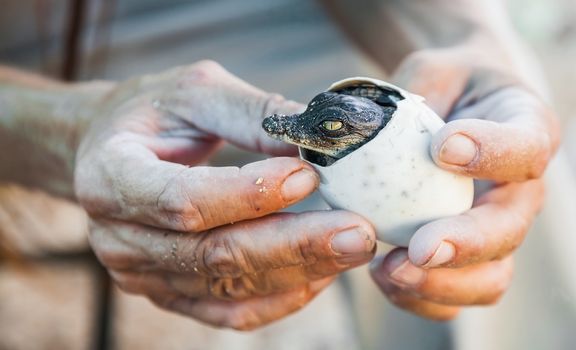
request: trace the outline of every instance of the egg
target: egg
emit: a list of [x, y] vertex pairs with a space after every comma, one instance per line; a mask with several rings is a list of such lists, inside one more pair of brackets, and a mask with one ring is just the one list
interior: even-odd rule
[[406, 247], [414, 233], [424, 224], [440, 218], [459, 214], [469, 209], [472, 205], [474, 193], [473, 182], [471, 178], [455, 174], [439, 168], [433, 161], [430, 154], [430, 144], [432, 136], [446, 123], [426, 105], [423, 98], [386, 82], [370, 78], [356, 77], [339, 81], [330, 86], [329, 91], [336, 91], [359, 84], [374, 84], [382, 88], [398, 92], [404, 98], [396, 102], [397, 108], [389, 122], [369, 141], [342, 158], [327, 166], [318, 165], [306, 158], [306, 152], [300, 147], [301, 158], [310, 162], [320, 176], [319, 192], [328, 204], [335, 209], [345, 209], [359, 214], [371, 222], [376, 230], [378, 239], [389, 244]]

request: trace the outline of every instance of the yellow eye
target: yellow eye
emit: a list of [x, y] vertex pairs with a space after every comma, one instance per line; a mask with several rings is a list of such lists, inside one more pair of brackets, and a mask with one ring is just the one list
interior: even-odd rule
[[331, 131], [335, 131], [340, 129], [343, 127], [343, 123], [339, 121], [335, 121], [329, 120], [327, 121], [325, 121], [321, 124], [324, 129]]

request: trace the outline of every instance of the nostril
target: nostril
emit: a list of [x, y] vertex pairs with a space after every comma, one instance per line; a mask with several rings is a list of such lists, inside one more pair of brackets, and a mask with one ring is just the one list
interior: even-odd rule
[[272, 128], [272, 123], [270, 119], [272, 118], [270, 117], [268, 117], [264, 119], [262, 123], [262, 127], [267, 133], [271, 132]]
[[276, 134], [280, 134], [284, 132], [283, 122], [282, 124], [280, 121], [280, 116], [275, 114], [269, 117], [268, 117], [263, 120], [262, 125], [263, 129], [268, 133]]

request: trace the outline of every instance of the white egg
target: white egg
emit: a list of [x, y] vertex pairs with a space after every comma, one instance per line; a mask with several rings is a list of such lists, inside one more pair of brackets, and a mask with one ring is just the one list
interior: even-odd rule
[[311, 163], [320, 175], [321, 181], [319, 191], [328, 204], [333, 208], [350, 210], [363, 216], [374, 225], [379, 240], [397, 246], [408, 246], [410, 239], [417, 229], [426, 223], [439, 218], [460, 214], [471, 207], [474, 193], [472, 179], [451, 173], [440, 168], [434, 163], [429, 153], [431, 137], [446, 123], [424, 104], [424, 98], [410, 93], [388, 83], [371, 78], [355, 77], [336, 82], [328, 89], [332, 91], [363, 83], [370, 83], [399, 92], [405, 98], [397, 103], [397, 108], [388, 124], [371, 140], [356, 150], [326, 167]]

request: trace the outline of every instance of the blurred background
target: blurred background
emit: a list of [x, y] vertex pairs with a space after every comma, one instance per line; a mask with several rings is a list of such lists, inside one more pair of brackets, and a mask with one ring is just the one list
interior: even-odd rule
[[[0, 7], [0, 62], [67, 80], [111, 79], [119, 80], [135, 75], [157, 71], [207, 58], [214, 59], [236, 75], [266, 90], [277, 92], [303, 103], [336, 80], [355, 75], [385, 76], [351, 45], [315, 2], [306, 0], [197, 0], [193, 1], [123, 0], [2, 0]], [[428, 344], [427, 349], [446, 349], [447, 344], [457, 349], [576, 349], [576, 274], [566, 267], [576, 245], [574, 213], [576, 153], [576, 2], [572, 0], [508, 0], [512, 21], [520, 34], [536, 53], [550, 84], [551, 100], [564, 124], [564, 154], [571, 162], [554, 162], [550, 167], [562, 170], [563, 181], [551, 184], [545, 209], [518, 255], [515, 284], [496, 308], [472, 310], [451, 325], [428, 324], [428, 331], [446, 334], [438, 340], [430, 340], [427, 333], [411, 334], [402, 325], [420, 321], [389, 306], [375, 288], [360, 292], [345, 286], [370, 284], [364, 270], [355, 271], [347, 276], [343, 287], [330, 288], [302, 313], [334, 330], [353, 312], [362, 322], [355, 331], [363, 341], [341, 338], [342, 344], [348, 348], [360, 348], [376, 342], [374, 338], [405, 333], [405, 341], [389, 348], [417, 349], [418, 344]], [[105, 348], [113, 343], [120, 349], [177, 349], [181, 348], [202, 349], [203, 345], [234, 349], [234, 344], [247, 344], [255, 348], [292, 349], [293, 338], [282, 339], [282, 327], [302, 326], [303, 318], [293, 317], [260, 331], [261, 341], [231, 331], [211, 332], [189, 320], [158, 310], [143, 298], [123, 294], [110, 285], [105, 273], [90, 254], [86, 239], [86, 216], [73, 204], [9, 184], [1, 184], [0, 194], [0, 349], [76, 349]], [[228, 147], [214, 164], [252, 161], [255, 156]], [[397, 321], [397, 328], [377, 330], [378, 324], [370, 324], [371, 314], [385, 312]], [[312, 324], [297, 334], [306, 348], [315, 349], [314, 340], [319, 337]], [[349, 309], [326, 311], [332, 299], [342, 299]], [[454, 329], [460, 330], [454, 340], [448, 340]]]

